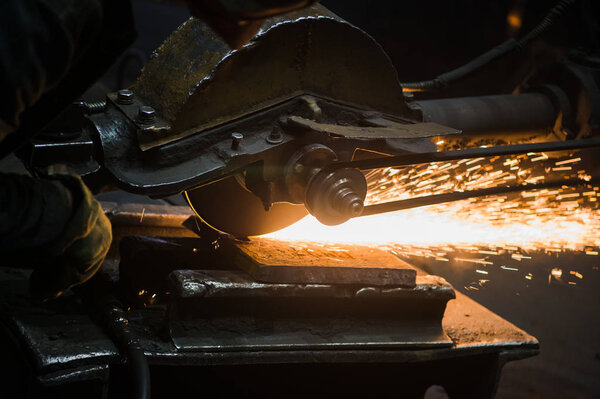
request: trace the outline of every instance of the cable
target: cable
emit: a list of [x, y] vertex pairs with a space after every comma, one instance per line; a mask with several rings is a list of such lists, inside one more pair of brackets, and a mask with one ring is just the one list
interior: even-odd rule
[[440, 75], [432, 80], [413, 82], [400, 83], [403, 89], [418, 91], [423, 91], [441, 88], [472, 73], [486, 65], [492, 61], [505, 55], [516, 48], [520, 50], [528, 45], [532, 41], [547, 31], [555, 22], [560, 17], [578, 0], [561, 0], [551, 8], [540, 23], [522, 38], [518, 40], [510, 39], [472, 60], [466, 64], [453, 70]]
[[132, 397], [136, 399], [149, 399], [151, 395], [151, 378], [149, 366], [144, 352], [134, 332], [130, 329], [128, 320], [120, 302], [113, 294], [114, 288], [108, 277], [100, 271], [83, 286], [86, 288], [80, 288], [76, 290], [83, 300], [89, 307], [92, 314], [98, 317], [99, 321], [107, 331], [118, 347], [125, 355], [131, 372], [132, 390]]
[[133, 398], [138, 399], [149, 399], [151, 390], [150, 375], [149, 366], [144, 351], [140, 346], [137, 338], [128, 325], [128, 321], [124, 311], [119, 305], [113, 304], [104, 309], [105, 325], [116, 340], [118, 345], [125, 352], [131, 371], [133, 386]]

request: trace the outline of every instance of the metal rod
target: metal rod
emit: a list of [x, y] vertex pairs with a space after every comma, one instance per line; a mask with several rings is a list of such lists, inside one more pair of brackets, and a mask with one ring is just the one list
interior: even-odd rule
[[437, 162], [485, 157], [522, 154], [532, 152], [545, 152], [600, 147], [600, 138], [590, 138], [588, 139], [526, 144], [509, 145], [484, 148], [473, 148], [461, 150], [414, 154], [410, 154], [353, 161], [334, 163], [328, 166], [326, 169], [334, 169], [340, 167], [352, 167], [364, 170], [388, 167], [398, 167], [433, 162]]
[[424, 122], [433, 122], [460, 130], [465, 134], [493, 134], [499, 136], [521, 133], [538, 134], [551, 131], [555, 123], [558, 111], [554, 107], [550, 98], [544, 94], [538, 93], [514, 94], [440, 99], [417, 101], [411, 102], [412, 106], [417, 107], [421, 110]]
[[445, 203], [471, 198], [517, 192], [561, 187], [564, 186], [577, 186], [587, 184], [597, 184], [600, 179], [593, 179], [589, 181], [578, 180], [576, 181], [557, 181], [534, 184], [511, 186], [503, 186], [474, 190], [433, 195], [393, 201], [366, 206], [359, 217], [408, 209], [424, 206]]

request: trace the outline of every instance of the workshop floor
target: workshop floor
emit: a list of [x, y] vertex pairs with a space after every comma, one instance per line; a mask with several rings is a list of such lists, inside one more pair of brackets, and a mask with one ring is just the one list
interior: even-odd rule
[[[497, 265], [487, 267], [488, 275], [484, 276], [488, 281], [478, 285], [482, 275], [476, 273], [477, 267], [460, 261], [444, 262], [426, 262], [429, 271], [444, 277], [457, 289], [534, 336], [540, 341], [540, 354], [532, 358], [509, 363], [504, 367], [497, 398], [600, 398], [600, 318], [597, 313], [600, 308], [600, 257], [593, 254], [567, 252], [557, 255], [528, 254], [532, 259], [493, 262]], [[560, 269], [562, 273], [560, 280], [551, 274], [552, 269]], [[513, 267], [519, 270], [501, 269], [500, 264]], [[501, 256], [490, 256], [493, 261]], [[531, 281], [526, 277], [530, 272], [532, 276]]]

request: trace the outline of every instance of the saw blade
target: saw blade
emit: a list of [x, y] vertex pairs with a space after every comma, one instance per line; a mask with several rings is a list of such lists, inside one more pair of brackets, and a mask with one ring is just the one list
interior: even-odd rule
[[237, 236], [252, 236], [264, 234], [279, 230], [292, 224], [309, 214], [304, 206], [287, 203], [274, 203], [267, 212], [260, 199], [240, 185], [234, 177], [229, 177], [222, 180], [184, 192], [184, 196], [195, 213], [204, 222], [216, 230]]

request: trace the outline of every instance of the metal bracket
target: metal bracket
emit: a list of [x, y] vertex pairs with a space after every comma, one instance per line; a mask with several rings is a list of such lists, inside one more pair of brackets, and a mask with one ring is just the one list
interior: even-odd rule
[[159, 137], [163, 136], [171, 130], [170, 124], [164, 119], [156, 114], [155, 110], [142, 102], [133, 95], [127, 102], [119, 101], [119, 93], [109, 93], [106, 98], [129, 119], [133, 122], [136, 127], [137, 138], [140, 149], [144, 151], [152, 147], [149, 143], [155, 142]]
[[372, 126], [350, 126], [322, 123], [317, 122], [297, 116], [291, 116], [286, 119], [287, 125], [294, 128], [298, 128], [326, 134], [333, 137], [347, 138], [352, 139], [410, 139], [435, 137], [461, 133], [461, 131], [434, 123], [400, 123], [386, 119], [380, 116], [374, 116], [364, 119]]

